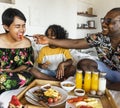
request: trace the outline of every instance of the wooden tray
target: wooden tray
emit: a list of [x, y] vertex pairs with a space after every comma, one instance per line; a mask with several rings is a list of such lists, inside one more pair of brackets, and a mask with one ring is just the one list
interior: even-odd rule
[[[28, 108], [44, 108], [46, 107], [42, 107], [33, 105], [26, 101], [25, 96], [24, 98], [24, 93], [25, 95], [26, 91], [35, 86], [36, 86], [40, 85], [38, 86], [44, 85], [49, 83], [50, 84], [54, 86], [56, 86], [60, 87], [60, 82], [56, 81], [43, 80], [35, 79], [31, 84], [27, 86], [24, 90], [17, 95], [17, 97], [20, 101], [21, 103], [25, 105], [25, 104], [28, 105]], [[117, 107], [111, 95], [107, 89], [105, 95], [100, 97], [101, 103], [102, 101], [103, 108], [117, 108]], [[65, 103], [61, 104], [63, 105], [56, 106], [56, 108], [65, 108]], [[73, 94], [71, 91], [70, 95]]]

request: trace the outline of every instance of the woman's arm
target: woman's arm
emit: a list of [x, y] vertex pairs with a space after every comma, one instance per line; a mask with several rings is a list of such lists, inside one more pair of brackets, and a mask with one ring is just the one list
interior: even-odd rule
[[3, 69], [3, 71], [8, 72], [19, 72], [23, 70], [26, 70], [30, 67], [26, 65], [23, 65], [17, 68], [12, 70], [13, 69]]

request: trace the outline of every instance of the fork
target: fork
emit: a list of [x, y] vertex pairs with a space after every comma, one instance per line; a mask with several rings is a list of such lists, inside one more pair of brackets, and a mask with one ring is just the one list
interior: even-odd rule
[[50, 106], [46, 103], [43, 101], [41, 100], [43, 99], [41, 99], [37, 96], [29, 91], [27, 92], [32, 95], [34, 98], [33, 98], [28, 95], [26, 95], [27, 97], [38, 103], [46, 108], [50, 108]]
[[24, 35], [28, 37], [34, 37], [31, 35]]

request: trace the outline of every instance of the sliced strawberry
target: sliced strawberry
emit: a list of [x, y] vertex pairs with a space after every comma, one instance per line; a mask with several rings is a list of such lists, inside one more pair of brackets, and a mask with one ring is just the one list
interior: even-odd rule
[[22, 105], [20, 101], [19, 101], [15, 95], [13, 95], [11, 99], [10, 103], [16, 106], [21, 106]]

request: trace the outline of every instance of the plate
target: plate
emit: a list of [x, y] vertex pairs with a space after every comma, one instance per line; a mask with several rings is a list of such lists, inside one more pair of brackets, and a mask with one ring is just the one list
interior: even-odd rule
[[[87, 102], [81, 101], [78, 103], [75, 104], [79, 106], [77, 107], [72, 103], [68, 103], [66, 100], [66, 103], [65, 108], [80, 108], [80, 104], [81, 106], [84, 105], [89, 105], [93, 107], [94, 108], [103, 108], [102, 104], [99, 98], [94, 98], [88, 97], [88, 99], [92, 98], [90, 99], [95, 99], [96, 101]], [[70, 96], [66, 99], [76, 98], [78, 96]]]
[[[59, 102], [52, 103], [48, 105], [51, 107], [53, 107], [61, 104], [65, 102], [67, 98], [68, 94], [66, 91], [59, 87], [55, 86], [52, 86], [50, 87], [58, 91], [61, 95], [61, 99], [59, 100], [57, 101]], [[32, 95], [28, 92], [33, 92], [39, 89], [41, 89], [41, 86], [38, 86], [34, 87], [28, 90], [25, 94], [25, 99], [30, 103], [34, 105], [40, 106], [41, 105], [31, 99], [27, 97], [27, 95], [31, 97], [33, 98], [35, 97], [32, 97]]]

